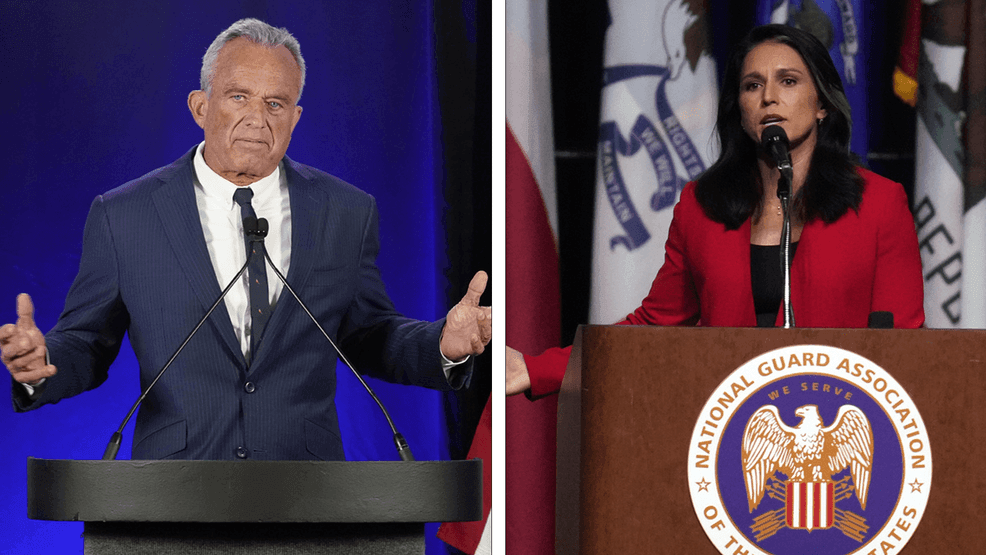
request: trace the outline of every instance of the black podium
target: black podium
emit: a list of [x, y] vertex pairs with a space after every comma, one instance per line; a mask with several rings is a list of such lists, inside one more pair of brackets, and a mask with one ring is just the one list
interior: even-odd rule
[[205, 553], [288, 554], [329, 553], [336, 554], [423, 553], [425, 522], [469, 521], [482, 519], [482, 460], [409, 462], [219, 461], [115, 461], [28, 459], [28, 518], [59, 521], [85, 521], [85, 554]]

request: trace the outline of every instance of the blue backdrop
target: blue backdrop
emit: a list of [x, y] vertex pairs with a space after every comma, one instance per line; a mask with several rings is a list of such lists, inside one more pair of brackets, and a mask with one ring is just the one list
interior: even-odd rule
[[[6, 99], [2, 107], [4, 160], [0, 165], [0, 222], [5, 232], [0, 248], [0, 324], [15, 321], [15, 294], [26, 291], [35, 299], [37, 324], [44, 332], [55, 323], [78, 265], [84, 220], [92, 197], [178, 158], [204, 137], [185, 106], [188, 93], [197, 88], [201, 57], [214, 37], [236, 19], [250, 16], [287, 28], [298, 38], [309, 69], [301, 104], [304, 110], [287, 155], [331, 173], [375, 195], [380, 209], [382, 249], [379, 265], [397, 309], [415, 318], [434, 319], [446, 313], [442, 182], [443, 154], [431, 1], [298, 3], [294, 1], [225, 3], [190, 1], [157, 3], [111, 2], [3, 2], [0, 6]], [[0, 408], [2, 492], [0, 496], [0, 553], [82, 553], [81, 524], [30, 521], [26, 517], [25, 458], [99, 459], [107, 440], [138, 395], [137, 365], [126, 344], [104, 385], [81, 396], [22, 415]], [[447, 458], [447, 441], [440, 393], [371, 381], [420, 460]], [[340, 368], [338, 403], [347, 456], [352, 460], [391, 460], [397, 458], [385, 420], [348, 372]], [[119, 458], [129, 457], [131, 425]], [[442, 552], [436, 539], [429, 552]]]

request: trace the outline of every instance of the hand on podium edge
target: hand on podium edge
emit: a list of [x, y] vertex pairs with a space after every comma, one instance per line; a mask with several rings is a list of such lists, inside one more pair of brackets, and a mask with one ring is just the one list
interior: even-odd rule
[[488, 277], [484, 271], [476, 272], [469, 284], [467, 293], [448, 313], [441, 337], [440, 348], [443, 355], [452, 362], [463, 361], [467, 356], [482, 354], [492, 337], [492, 322], [491, 307], [481, 307], [478, 302], [487, 285]]
[[45, 338], [34, 322], [34, 306], [30, 296], [23, 293], [18, 295], [16, 304], [18, 318], [16, 324], [7, 324], [0, 327], [0, 359], [17, 382], [29, 384], [35, 384], [41, 380], [53, 376], [57, 371], [56, 367], [47, 363]]
[[505, 390], [507, 396], [515, 395], [526, 392], [531, 386], [530, 377], [522, 353], [508, 346], [505, 346]]

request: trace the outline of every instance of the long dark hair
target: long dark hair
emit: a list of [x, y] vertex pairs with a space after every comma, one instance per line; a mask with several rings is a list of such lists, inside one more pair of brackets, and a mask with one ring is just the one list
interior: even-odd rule
[[739, 100], [741, 71], [747, 54], [763, 42], [777, 42], [793, 48], [801, 57], [812, 76], [820, 100], [828, 115], [818, 127], [817, 140], [805, 182], [792, 201], [795, 217], [803, 223], [818, 218], [829, 223], [838, 219], [850, 209], [858, 210], [862, 195], [863, 181], [857, 170], [856, 157], [849, 150], [851, 127], [850, 107], [839, 75], [825, 47], [810, 33], [785, 25], [770, 24], [754, 28], [735, 48], [727, 64], [720, 95], [716, 126], [722, 151], [717, 161], [697, 179], [696, 196], [708, 217], [726, 225], [727, 229], [736, 229], [750, 217], [759, 214], [764, 189], [757, 166], [757, 144], [742, 130]]

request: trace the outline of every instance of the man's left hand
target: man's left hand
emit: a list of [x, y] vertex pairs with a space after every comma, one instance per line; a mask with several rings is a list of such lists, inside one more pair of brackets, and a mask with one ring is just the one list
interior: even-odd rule
[[443, 331], [440, 346], [441, 350], [445, 357], [454, 362], [460, 361], [471, 355], [478, 355], [483, 353], [492, 336], [492, 324], [491, 307], [479, 307], [479, 300], [486, 288], [488, 277], [485, 272], [479, 271], [472, 279], [462, 300], [449, 311]]

